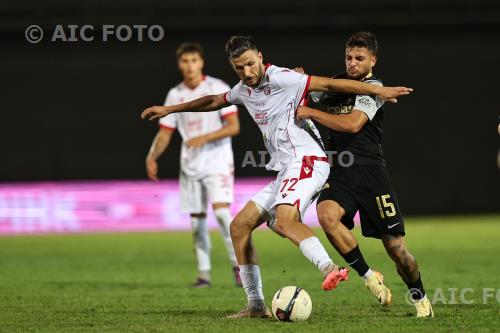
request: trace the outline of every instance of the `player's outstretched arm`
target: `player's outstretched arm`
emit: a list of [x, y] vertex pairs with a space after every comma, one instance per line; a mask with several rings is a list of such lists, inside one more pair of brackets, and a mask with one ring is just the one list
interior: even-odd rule
[[304, 106], [300, 106], [297, 110], [296, 116], [298, 120], [305, 119], [312, 119], [327, 127], [336, 131], [355, 134], [361, 130], [368, 120], [368, 116], [363, 112], [354, 109], [351, 113], [347, 114], [334, 115], [320, 110]]
[[184, 112], [206, 112], [218, 110], [222, 108], [231, 105], [225, 101], [224, 96], [226, 94], [220, 94], [218, 95], [210, 95], [199, 98], [189, 102], [175, 105], [167, 106], [153, 106], [144, 110], [141, 114], [141, 119], [146, 119], [153, 120], [161, 118], [171, 113]]
[[402, 87], [385, 87], [347, 79], [337, 79], [315, 76], [311, 76], [311, 79], [309, 87], [309, 91], [333, 91], [343, 93], [363, 95], [378, 95], [382, 100], [396, 103], [398, 97], [410, 94], [413, 90], [412, 88]]

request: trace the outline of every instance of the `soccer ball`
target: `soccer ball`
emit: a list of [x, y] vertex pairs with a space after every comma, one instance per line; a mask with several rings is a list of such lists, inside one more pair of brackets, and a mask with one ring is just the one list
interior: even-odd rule
[[304, 321], [308, 319], [312, 310], [312, 302], [310, 296], [304, 289], [296, 286], [287, 286], [278, 290], [275, 294], [272, 301], [272, 313], [275, 318], [280, 321]]

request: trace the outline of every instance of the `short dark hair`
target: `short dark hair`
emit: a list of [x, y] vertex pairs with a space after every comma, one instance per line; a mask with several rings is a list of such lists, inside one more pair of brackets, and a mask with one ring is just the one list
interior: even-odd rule
[[258, 51], [257, 47], [252, 36], [233, 36], [229, 38], [225, 45], [225, 50], [227, 55], [229, 59], [238, 57], [246, 51], [249, 50], [253, 50]]
[[195, 42], [187, 42], [182, 44], [178, 47], [176, 51], [176, 56], [179, 60], [181, 56], [186, 53], [198, 53], [203, 60], [204, 58], [204, 51], [202, 47], [199, 43]]
[[346, 48], [360, 47], [364, 47], [368, 49], [373, 55], [377, 55], [378, 49], [378, 43], [375, 36], [372, 32], [366, 31], [360, 31], [350, 36], [346, 43]]

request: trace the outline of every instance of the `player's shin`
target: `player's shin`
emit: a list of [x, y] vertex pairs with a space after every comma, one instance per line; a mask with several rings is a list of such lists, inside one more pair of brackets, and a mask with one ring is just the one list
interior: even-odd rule
[[229, 258], [233, 264], [233, 266], [237, 266], [237, 262], [236, 257], [231, 238], [230, 231], [230, 226], [232, 219], [229, 208], [226, 207], [222, 208], [218, 208], [213, 211], [219, 224], [221, 233], [223, 237], [226, 248], [228, 252]]
[[211, 243], [207, 224], [206, 217], [200, 217], [192, 216], [191, 219], [195, 250], [198, 263], [198, 283], [205, 282], [209, 285], [210, 279], [210, 274], [211, 266], [210, 257]]
[[307, 238], [303, 240], [299, 243], [299, 247], [305, 257], [309, 260], [325, 275], [328, 273], [328, 267], [334, 264], [323, 246], [317, 237], [313, 236]]
[[260, 269], [258, 265], [248, 264], [250, 265], [239, 265], [239, 272], [244, 289], [247, 296], [248, 302], [248, 309], [252, 312], [262, 312], [265, 308], [263, 290], [262, 281], [260, 273]]

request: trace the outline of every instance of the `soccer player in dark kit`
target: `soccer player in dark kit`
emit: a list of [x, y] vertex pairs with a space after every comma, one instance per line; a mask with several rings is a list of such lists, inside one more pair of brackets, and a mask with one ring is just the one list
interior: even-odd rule
[[[417, 263], [414, 256], [408, 251], [404, 238], [405, 232], [403, 219], [394, 190], [390, 182], [382, 149], [383, 119], [383, 101], [376, 96], [347, 94], [334, 92], [311, 93], [312, 100], [327, 106], [328, 113], [308, 107], [298, 107], [297, 119], [312, 119], [329, 128], [328, 149], [351, 158], [351, 162], [346, 160], [332, 166], [328, 182], [318, 198], [317, 210], [319, 221], [329, 240], [346, 261], [365, 281], [365, 285], [383, 305], [391, 304], [392, 295], [390, 291], [383, 283], [383, 277], [381, 273], [371, 270], [365, 261], [354, 236], [350, 230], [354, 227], [353, 220], [355, 213], [359, 210], [363, 236], [381, 239], [387, 252], [396, 265], [397, 271], [409, 289], [417, 312], [417, 317], [434, 317], [432, 306], [425, 293]], [[374, 35], [369, 32], [358, 32], [350, 37], [346, 44], [345, 56], [346, 72], [334, 77], [351, 79], [382, 86], [381, 80], [375, 77], [372, 71], [377, 59], [378, 44]]]

